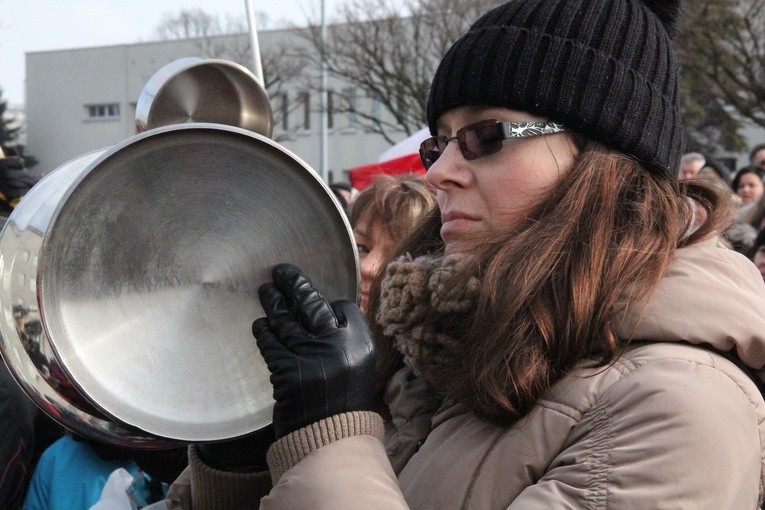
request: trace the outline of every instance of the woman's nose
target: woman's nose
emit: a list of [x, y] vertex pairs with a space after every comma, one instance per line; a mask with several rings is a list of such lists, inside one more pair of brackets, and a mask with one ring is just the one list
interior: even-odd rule
[[441, 155], [431, 166], [427, 171], [426, 176], [426, 180], [437, 189], [444, 190], [453, 187], [464, 187], [469, 184], [471, 174], [469, 170], [465, 165], [465, 161], [459, 149], [457, 141], [455, 140], [448, 144]]

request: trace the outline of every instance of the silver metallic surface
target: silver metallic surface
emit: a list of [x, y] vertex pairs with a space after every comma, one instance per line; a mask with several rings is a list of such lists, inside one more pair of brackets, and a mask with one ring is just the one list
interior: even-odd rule
[[148, 81], [140, 93], [136, 106], [136, 132], [140, 133], [148, 129], [175, 124], [194, 122], [206, 122], [237, 126], [270, 137], [273, 129], [273, 120], [270, 102], [266, 91], [253, 73], [243, 66], [227, 60], [187, 57], [168, 63], [157, 71]]
[[91, 437], [117, 444], [149, 447], [177, 442], [225, 439], [247, 434], [270, 423], [272, 404], [268, 372], [251, 335], [252, 320], [263, 315], [257, 295], [259, 285], [270, 280], [270, 269], [280, 261], [299, 264], [328, 299], [358, 300], [358, 260], [349, 224], [329, 189], [305, 163], [273, 141], [244, 129], [216, 124], [183, 124], [149, 130], [112, 148], [81, 157], [55, 170], [34, 187], [11, 215], [0, 236], [0, 351], [19, 382], [40, 407], [66, 426]]
[[105, 151], [96, 151], [73, 160], [47, 176], [28, 192], [9, 219], [0, 236], [0, 353], [18, 382], [35, 403], [50, 416], [74, 431], [97, 440], [124, 446], [155, 448], [172, 444], [114, 422], [100, 412], [78, 392], [56, 357], [53, 347], [43, 329], [38, 303], [36, 279], [42, 238], [61, 197], [87, 167]]

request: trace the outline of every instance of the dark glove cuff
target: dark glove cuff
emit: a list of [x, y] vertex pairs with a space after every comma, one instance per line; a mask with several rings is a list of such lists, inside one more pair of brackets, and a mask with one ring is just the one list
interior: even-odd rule
[[384, 437], [384, 426], [382, 418], [376, 413], [369, 411], [354, 411], [335, 415], [316, 422], [295, 431], [277, 440], [268, 450], [267, 459], [274, 485], [284, 473], [313, 451], [344, 438], [363, 435], [370, 435], [376, 437], [382, 442]]
[[249, 473], [236, 473], [217, 470], [205, 465], [199, 457], [195, 445], [191, 445], [188, 450], [189, 466], [193, 482], [191, 486], [193, 508], [242, 508], [245, 502], [258, 501], [270, 492], [271, 486], [269, 472]]

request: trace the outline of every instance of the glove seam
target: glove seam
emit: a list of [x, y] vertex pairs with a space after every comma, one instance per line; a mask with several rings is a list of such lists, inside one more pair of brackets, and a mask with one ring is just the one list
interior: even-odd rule
[[382, 442], [384, 437], [384, 427], [382, 418], [376, 413], [369, 411], [353, 411], [334, 415], [311, 424], [295, 431], [277, 440], [268, 450], [267, 457], [273, 484], [275, 485], [281, 476], [313, 451], [344, 438], [363, 435], [370, 435], [376, 437]]

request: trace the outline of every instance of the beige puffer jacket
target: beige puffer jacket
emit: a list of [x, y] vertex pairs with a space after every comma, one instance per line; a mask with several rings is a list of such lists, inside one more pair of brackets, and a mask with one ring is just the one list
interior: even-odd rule
[[[359, 509], [423, 509], [676, 508], [755, 509], [763, 497], [764, 476], [765, 404], [757, 387], [737, 364], [743, 363], [761, 376], [765, 365], [765, 286], [756, 268], [745, 258], [712, 242], [681, 250], [647, 309], [639, 316], [627, 316], [620, 328], [622, 334], [632, 333], [637, 342], [610, 367], [594, 369], [579, 368], [557, 383], [531, 413], [509, 429], [486, 424], [460, 406], [441, 408], [433, 416], [417, 382], [402, 372], [393, 379], [389, 395], [395, 395], [391, 412], [398, 432], [387, 438], [393, 464], [404, 455], [401, 472], [395, 473], [383, 444], [382, 420], [375, 413], [350, 413], [332, 417], [283, 437], [269, 450], [270, 482], [265, 474], [235, 475], [207, 469], [190, 447], [190, 466], [171, 490], [170, 508]], [[431, 422], [422, 433], [423, 415]]]

